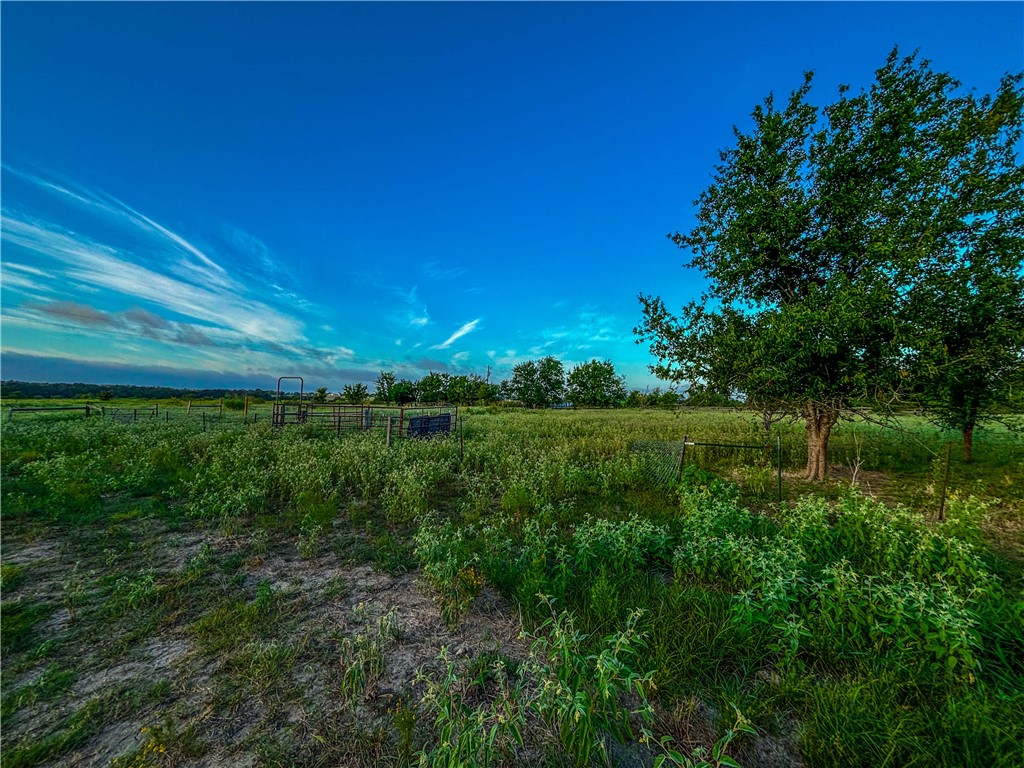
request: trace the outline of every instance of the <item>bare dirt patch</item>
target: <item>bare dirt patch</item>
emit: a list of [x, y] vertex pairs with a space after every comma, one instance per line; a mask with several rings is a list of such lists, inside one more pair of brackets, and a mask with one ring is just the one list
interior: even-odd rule
[[43, 764], [48, 768], [58, 768], [58, 766], [108, 766], [119, 755], [132, 750], [140, 738], [140, 728], [135, 721], [121, 721], [106, 726], [82, 748], [59, 759]]
[[[452, 657], [472, 656], [481, 652], [499, 650], [512, 656], [525, 657], [526, 649], [520, 638], [520, 621], [508, 604], [493, 590], [486, 587], [456, 627], [449, 627], [444, 623], [428, 586], [421, 583], [418, 571], [393, 575], [365, 565], [343, 567], [329, 557], [313, 560], [277, 555], [264, 560], [248, 573], [247, 582], [266, 581], [276, 588], [295, 590], [303, 594], [305, 608], [301, 624], [303, 634], [321, 638], [334, 638], [333, 656], [337, 659], [337, 640], [358, 631], [393, 610], [396, 616], [400, 635], [388, 653], [384, 672], [366, 698], [385, 706], [395, 697], [411, 689], [419, 669], [436, 661], [442, 648], [448, 648]], [[328, 597], [321, 594], [328, 585], [341, 592]]]
[[33, 564], [39, 564], [60, 559], [61, 555], [61, 545], [54, 541], [40, 541], [29, 543], [24, 543], [7, 535], [4, 543], [2, 560], [6, 564], [24, 565]]
[[[118, 685], [140, 690], [166, 679], [171, 693], [160, 703], [145, 706], [133, 716], [104, 726], [72, 753], [50, 764], [97, 767], [142, 748], [150, 737], [141, 732], [142, 727], [171, 722], [176, 733], [189, 732], [202, 751], [186, 764], [212, 766], [256, 766], [278, 750], [300, 761], [322, 749], [323, 740], [354, 740], [332, 746], [340, 760], [348, 753], [360, 765], [388, 738], [387, 710], [398, 697], [415, 698], [417, 671], [434, 665], [443, 646], [456, 661], [494, 650], [520, 657], [526, 654], [517, 616], [499, 595], [486, 587], [455, 628], [444, 624], [429, 589], [420, 583], [419, 572], [388, 574], [366, 565], [342, 566], [332, 554], [305, 560], [285, 545], [264, 556], [247, 558], [239, 575], [239, 588], [252, 596], [263, 583], [282, 595], [289, 630], [224, 653], [207, 656], [190, 640], [188, 626], [179, 626], [149, 639], [112, 661], [91, 660], [65, 699], [18, 714], [19, 738], [41, 738], [61, 720]], [[392, 610], [400, 632], [387, 649], [383, 672], [369, 684], [354, 707], [341, 696], [339, 647], [343, 639], [355, 635]], [[254, 648], [285, 649], [289, 654], [279, 679], [275, 670], [247, 669], [243, 660]], [[241, 548], [241, 543], [222, 539], [213, 545], [220, 554]], [[231, 675], [246, 692], [233, 697]], [[380, 742], [367, 748], [354, 741], [363, 737]], [[205, 541], [201, 537], [185, 545], [198, 551]], [[264, 673], [274, 676], [264, 689], [260, 675]], [[24, 714], [37, 728], [23, 721]]]
[[175, 663], [185, 658], [190, 649], [189, 643], [182, 637], [167, 637], [165, 638], [153, 638], [129, 654], [129, 659], [110, 665], [101, 665], [80, 676], [72, 692], [72, 702], [78, 705], [82, 704], [90, 698], [116, 685], [128, 683], [139, 688], [146, 686], [175, 673], [172, 667]]
[[171, 535], [166, 542], [167, 546], [161, 549], [157, 564], [162, 568], [170, 570], [179, 570], [185, 568], [201, 551], [204, 544], [208, 541], [207, 537], [201, 534], [192, 533], [184, 535]]

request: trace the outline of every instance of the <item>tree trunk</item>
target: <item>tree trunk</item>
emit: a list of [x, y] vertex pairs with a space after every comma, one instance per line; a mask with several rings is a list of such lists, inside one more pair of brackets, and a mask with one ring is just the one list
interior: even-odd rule
[[838, 418], [838, 412], [828, 408], [824, 408], [816, 404], [810, 403], [804, 406], [804, 414], [807, 437], [807, 466], [805, 476], [808, 480], [819, 481], [824, 481], [828, 474], [827, 451], [829, 438], [831, 430]]
[[963, 460], [966, 462], [971, 462], [972, 458], [973, 438], [974, 424], [972, 423], [962, 428], [962, 450]]

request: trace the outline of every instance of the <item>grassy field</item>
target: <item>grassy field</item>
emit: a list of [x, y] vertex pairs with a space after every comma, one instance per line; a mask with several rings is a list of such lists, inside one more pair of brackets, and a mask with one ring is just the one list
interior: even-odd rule
[[836, 428], [830, 483], [812, 487], [798, 478], [804, 454], [802, 426], [781, 424], [784, 501], [776, 502], [775, 450], [689, 447], [680, 473], [680, 441], [772, 444], [751, 417], [725, 410], [533, 412], [469, 409], [463, 439], [384, 442], [381, 433], [337, 435], [304, 426], [272, 431], [265, 406], [255, 424], [233, 411], [206, 417], [162, 405], [159, 417], [127, 422], [74, 414], [5, 416], [2, 428], [2, 765], [170, 766], [175, 765], [638, 765], [851, 766], [1019, 766], [1024, 760], [1024, 440], [1002, 428], [980, 432], [969, 465], [952, 452], [944, 520], [937, 521], [949, 435], [908, 416], [899, 432], [852, 421]]

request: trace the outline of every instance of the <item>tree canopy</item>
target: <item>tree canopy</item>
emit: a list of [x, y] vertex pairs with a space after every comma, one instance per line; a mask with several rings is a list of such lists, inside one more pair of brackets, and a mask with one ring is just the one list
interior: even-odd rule
[[379, 402], [386, 403], [391, 403], [395, 401], [395, 396], [393, 390], [397, 382], [396, 375], [392, 372], [382, 370], [376, 380], [375, 387], [376, 385], [375, 397]]
[[489, 382], [477, 374], [457, 375], [446, 373], [431, 372], [416, 382], [405, 380], [398, 380], [394, 372], [382, 371], [376, 381], [376, 392], [374, 398], [376, 402], [406, 404], [418, 401], [422, 403], [449, 403], [459, 405], [488, 404], [497, 401], [499, 393], [498, 386]]
[[624, 378], [616, 374], [614, 366], [610, 360], [600, 361], [595, 359], [574, 367], [565, 379], [568, 399], [576, 406], [607, 407], [621, 404], [627, 396]]
[[909, 361], [917, 402], [938, 425], [962, 432], [964, 459], [971, 460], [974, 428], [1022, 405], [1021, 390], [1024, 385], [1024, 166], [1017, 164], [1015, 148], [1019, 146], [1024, 122], [1024, 101], [1019, 76], [1005, 78], [997, 95], [972, 99], [962, 113], [957, 173], [950, 173], [937, 218], [950, 229], [943, 248], [919, 266], [917, 281], [907, 300], [906, 316], [918, 332]]
[[369, 396], [368, 389], [365, 384], [360, 383], [344, 384], [341, 394], [341, 401], [347, 404], [360, 405], [367, 401]]
[[517, 400], [530, 407], [547, 407], [563, 401], [565, 394], [565, 379], [563, 363], [550, 355], [537, 361], [529, 360], [514, 366], [512, 378], [502, 384], [508, 399]]
[[[1020, 272], [1020, 205], [1010, 192], [1019, 173], [1014, 154], [1021, 116], [1020, 76], [1005, 77], [995, 98], [962, 93], [956, 80], [914, 56], [901, 58], [894, 49], [870, 88], [854, 94], [842, 86], [837, 101], [820, 109], [809, 103], [811, 73], [780, 108], [771, 95], [752, 112], [753, 129], [746, 133], [734, 128], [736, 146], [721, 152], [712, 183], [697, 199], [697, 223], [691, 231], [669, 235], [675, 244], [695, 254], [687, 266], [701, 270], [710, 283], [702, 301], [688, 303], [677, 317], [654, 295], [640, 295], [643, 318], [635, 332], [659, 360], [651, 371], [666, 380], [689, 383], [695, 391], [742, 399], [753, 408], [802, 416], [807, 427], [807, 476], [815, 480], [826, 477], [828, 436], [839, 417], [864, 402], [885, 410], [909, 387], [908, 355], [934, 346], [934, 333], [922, 331], [923, 311], [909, 313], [926, 275], [981, 251], [967, 243], [971, 229], [988, 229], [986, 253], [999, 253]], [[980, 227], [978, 217], [991, 217], [991, 227]], [[948, 291], [942, 295], [950, 301], [964, 298]]]

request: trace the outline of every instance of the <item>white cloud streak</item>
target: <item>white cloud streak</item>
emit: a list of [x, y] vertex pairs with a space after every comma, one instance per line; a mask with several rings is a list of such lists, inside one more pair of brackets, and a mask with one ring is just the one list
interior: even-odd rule
[[437, 350], [448, 349], [454, 342], [475, 330], [479, 324], [480, 318], [465, 323], [446, 340], [440, 344], [431, 347], [428, 349]]
[[143, 225], [151, 231], [160, 235], [189, 253], [196, 257], [208, 267], [216, 272], [226, 275], [226, 270], [184, 238], [166, 228], [115, 198], [111, 197], [109, 199], [122, 209], [131, 218], [138, 224]]
[[435, 281], [448, 281], [458, 279], [467, 273], [465, 267], [449, 267], [435, 261], [431, 261], [422, 265], [422, 269], [425, 276]]
[[[147, 354], [172, 365], [238, 373], [279, 370], [284, 362], [290, 369], [329, 373], [347, 363], [379, 369], [404, 365], [416, 370], [418, 363], [360, 359], [354, 350], [336, 343], [328, 349], [316, 347], [305, 337], [306, 324], [330, 333], [318, 308], [287, 288], [295, 278], [262, 241], [236, 228], [223, 227], [216, 236], [220, 252], [233, 255], [222, 267], [212, 251], [112, 196], [59, 178], [55, 181], [3, 166], [3, 170], [48, 196], [56, 205], [40, 209], [25, 206], [7, 189], [0, 218], [4, 251], [2, 286], [19, 297], [3, 306], [3, 324], [23, 329], [4, 342], [6, 351], [45, 350], [47, 354], [97, 362], [116, 360], [135, 365]], [[388, 288], [398, 299], [391, 320], [401, 327], [395, 332], [396, 346], [411, 352], [422, 346], [405, 333], [416, 334], [433, 323], [426, 305], [415, 288]], [[478, 327], [479, 318], [464, 325], [434, 349], [445, 349]]]
[[282, 314], [261, 302], [245, 298], [243, 288], [234, 284], [205, 286], [192, 281], [160, 273], [131, 261], [116, 249], [62, 229], [48, 222], [26, 218], [18, 219], [4, 215], [3, 220], [3, 238], [6, 243], [20, 247], [65, 265], [62, 274], [70, 280], [152, 303], [179, 314], [260, 338], [293, 341], [302, 340], [302, 325], [296, 319]]

